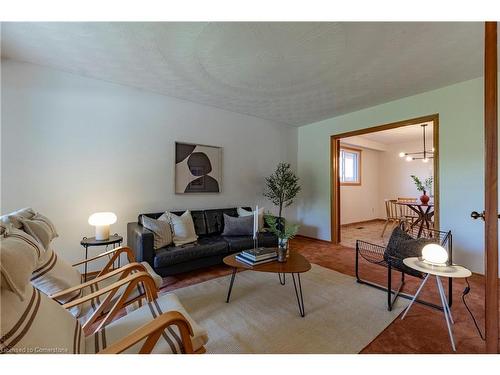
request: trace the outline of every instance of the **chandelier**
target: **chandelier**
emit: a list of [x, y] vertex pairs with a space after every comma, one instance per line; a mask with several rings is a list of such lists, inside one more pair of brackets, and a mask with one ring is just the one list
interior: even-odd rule
[[417, 152], [401, 152], [399, 153], [399, 157], [403, 158], [404, 157], [406, 161], [410, 162], [414, 160], [422, 160], [422, 162], [426, 163], [431, 159], [434, 157], [434, 148], [430, 149], [432, 150], [427, 150], [426, 145], [426, 128], [428, 124], [423, 124], [419, 126], [421, 126], [423, 131], [423, 151]]

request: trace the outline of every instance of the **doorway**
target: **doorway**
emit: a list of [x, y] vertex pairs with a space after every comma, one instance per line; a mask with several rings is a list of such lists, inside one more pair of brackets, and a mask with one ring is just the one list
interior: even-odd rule
[[[365, 200], [374, 199], [368, 197], [374, 194], [367, 186], [370, 176], [366, 171], [374, 174], [373, 168], [366, 164], [370, 162], [369, 157], [377, 143], [372, 141], [380, 138], [383, 134], [396, 133], [402, 133], [411, 127], [417, 129], [426, 128], [428, 133], [432, 132], [432, 137], [425, 146], [415, 149], [401, 150], [401, 159], [407, 159], [413, 163], [423, 162], [432, 165], [433, 187], [433, 195], [432, 199], [434, 215], [433, 224], [435, 228], [439, 228], [439, 114], [425, 116], [334, 135], [331, 136], [331, 239], [334, 244], [339, 244], [342, 239], [342, 224], [355, 220], [356, 215], [347, 210], [342, 211], [342, 196], [350, 194], [347, 199], [350, 203], [358, 202], [357, 197], [348, 191], [354, 192]], [[380, 198], [368, 208], [373, 211], [375, 219], [365, 221], [359, 220], [352, 223], [357, 228], [373, 227], [371, 221], [380, 221], [387, 218], [384, 208], [385, 203], [383, 198]], [[382, 162], [383, 173], [390, 173], [391, 169], [386, 162]], [[389, 189], [382, 187], [381, 194], [397, 194]], [[386, 152], [394, 157], [394, 150], [390, 148]], [[385, 198], [399, 198], [406, 195], [404, 191], [398, 196]], [[424, 162], [422, 150], [428, 150]], [[397, 128], [409, 127], [403, 130]], [[400, 163], [406, 163], [405, 160], [401, 160]], [[364, 147], [359, 147], [364, 143]], [[348, 236], [346, 231], [346, 241]], [[394, 135], [390, 136], [396, 139]], [[424, 143], [426, 138], [424, 134]]]

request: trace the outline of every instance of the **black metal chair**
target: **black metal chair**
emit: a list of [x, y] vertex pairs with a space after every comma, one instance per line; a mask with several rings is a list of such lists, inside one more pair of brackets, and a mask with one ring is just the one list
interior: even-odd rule
[[[387, 292], [387, 298], [388, 310], [391, 311], [396, 300], [399, 296], [411, 300], [414, 296], [400, 292], [405, 282], [405, 274], [423, 279], [426, 274], [408, 268], [403, 265], [402, 258], [393, 256], [389, 256], [386, 252], [386, 247], [360, 240], [356, 240], [356, 250], [355, 271], [357, 282], [363, 284], [368, 285]], [[452, 236], [451, 231], [441, 231], [433, 229], [423, 229], [419, 236], [419, 228], [415, 227], [403, 222], [399, 226], [414, 239], [423, 238], [434, 240], [448, 251], [450, 263], [452, 260]], [[361, 279], [359, 270], [361, 258], [372, 264], [376, 264], [387, 268], [387, 287], [373, 282]], [[401, 282], [394, 291], [392, 288], [392, 270], [401, 272]], [[448, 304], [451, 308], [452, 302], [452, 279], [448, 278]], [[427, 301], [417, 299], [416, 302], [438, 309], [442, 311], [442, 307]]]

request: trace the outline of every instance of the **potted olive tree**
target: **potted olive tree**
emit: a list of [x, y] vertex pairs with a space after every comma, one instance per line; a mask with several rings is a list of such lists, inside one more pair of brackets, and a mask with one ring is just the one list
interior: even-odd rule
[[266, 215], [266, 222], [269, 226], [270, 231], [276, 235], [279, 241], [278, 246], [278, 261], [286, 261], [286, 256], [288, 240], [292, 238], [297, 233], [299, 226], [295, 224], [286, 223], [283, 217], [283, 209], [291, 205], [299, 192], [301, 188], [298, 182], [299, 178], [295, 174], [291, 168], [290, 164], [281, 162], [278, 165], [274, 173], [270, 176], [266, 178], [266, 188], [264, 194], [274, 205], [278, 207], [278, 216]]

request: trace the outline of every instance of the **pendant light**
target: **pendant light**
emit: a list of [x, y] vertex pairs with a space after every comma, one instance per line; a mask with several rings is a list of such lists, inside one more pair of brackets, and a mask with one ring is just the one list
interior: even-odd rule
[[422, 160], [423, 163], [428, 163], [430, 159], [434, 159], [434, 148], [431, 149], [433, 150], [427, 150], [426, 145], [426, 128], [429, 124], [421, 124], [420, 126], [422, 127], [423, 133], [423, 151], [415, 152], [400, 152], [399, 155], [400, 158], [405, 158], [405, 160], [409, 162], [415, 160]]

